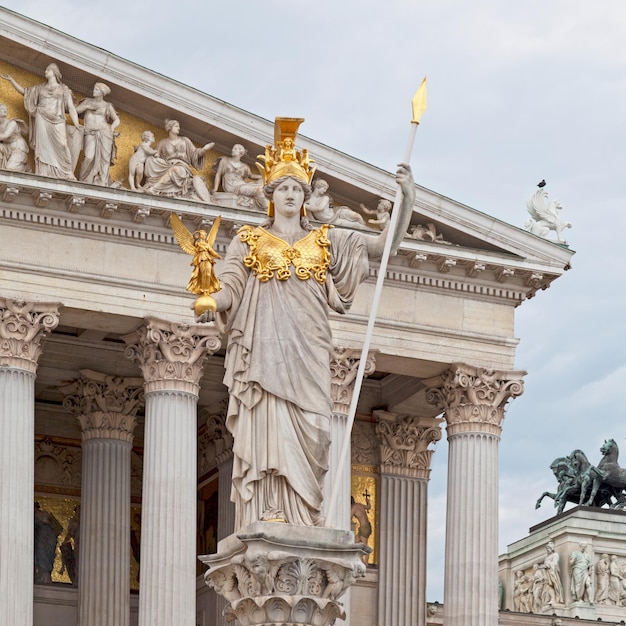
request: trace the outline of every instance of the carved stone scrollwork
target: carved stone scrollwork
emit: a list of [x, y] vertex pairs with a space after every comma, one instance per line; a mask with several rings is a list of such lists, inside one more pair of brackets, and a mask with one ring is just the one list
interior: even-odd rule
[[351, 455], [353, 464], [378, 466], [380, 463], [380, 448], [376, 434], [374, 423], [355, 421], [351, 435]]
[[131, 443], [135, 424], [135, 416], [144, 405], [143, 381], [138, 378], [124, 378], [87, 370], [80, 370], [82, 377], [61, 389], [66, 395], [62, 405], [76, 416], [81, 424], [83, 441], [98, 438], [117, 439]]
[[[360, 361], [361, 351], [353, 349], [341, 347], [335, 347], [332, 355], [330, 364], [331, 372], [331, 394], [334, 404], [333, 412], [347, 415], [352, 401], [352, 397], [356, 376]], [[372, 374], [375, 370], [375, 352], [369, 352], [364, 371], [364, 377]]]
[[462, 432], [479, 431], [500, 435], [505, 406], [509, 399], [520, 396], [524, 391], [523, 376], [527, 373], [522, 371], [500, 371], [480, 368], [462, 364], [454, 364], [443, 375], [423, 381], [429, 389], [425, 397], [429, 403], [443, 410], [447, 424], [448, 436]]
[[210, 568], [204, 575], [207, 585], [228, 600], [224, 613], [228, 621], [237, 620], [242, 626], [299, 625], [331, 626], [337, 618], [345, 618], [345, 612], [339, 599], [356, 579], [365, 575], [365, 567], [360, 558], [368, 549], [361, 544], [354, 544], [350, 533], [328, 529], [317, 528], [311, 533], [302, 533], [302, 528], [289, 525], [258, 522], [249, 526], [241, 533], [224, 541], [226, 547], [221, 554], [199, 557]]
[[70, 487], [81, 488], [81, 471], [82, 449], [56, 443], [48, 438], [46, 438], [35, 444], [34, 454], [35, 462], [35, 483], [51, 485], [58, 487]]
[[381, 471], [388, 474], [394, 474], [429, 479], [431, 462], [434, 450], [428, 449], [429, 445], [440, 440], [442, 435], [439, 424], [441, 420], [429, 417], [399, 416], [383, 411], [374, 412], [378, 420], [376, 429], [381, 441]]
[[127, 344], [125, 356], [138, 365], [144, 376], [146, 393], [166, 388], [189, 392], [197, 395], [199, 391], [199, 383], [206, 358], [221, 347], [221, 336], [213, 326], [179, 324], [148, 317], [146, 325], [129, 335], [122, 337]]
[[36, 371], [37, 363], [42, 349], [41, 344], [43, 339], [57, 326], [59, 319], [59, 303], [38, 303], [0, 298], [0, 367], [25, 369], [33, 373]]

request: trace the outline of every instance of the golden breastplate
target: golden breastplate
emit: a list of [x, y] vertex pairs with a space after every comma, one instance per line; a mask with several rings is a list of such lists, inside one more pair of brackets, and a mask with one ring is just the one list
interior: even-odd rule
[[248, 244], [250, 253], [244, 258], [244, 265], [252, 270], [261, 282], [266, 282], [274, 277], [278, 280], [287, 280], [291, 277], [293, 268], [298, 279], [303, 280], [313, 278], [322, 285], [326, 279], [326, 272], [330, 263], [330, 242], [327, 236], [328, 225], [323, 225], [318, 229], [314, 230], [292, 245], [260, 227], [245, 226], [240, 229], [239, 234], [240, 240]]

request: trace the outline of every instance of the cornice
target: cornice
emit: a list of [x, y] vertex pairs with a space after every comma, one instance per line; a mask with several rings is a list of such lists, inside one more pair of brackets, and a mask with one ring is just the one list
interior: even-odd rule
[[[182, 216], [192, 228], [209, 225], [220, 214], [225, 231], [217, 245], [218, 251], [225, 252], [229, 237], [244, 223], [259, 224], [265, 217], [257, 212], [183, 200], [151, 196], [123, 189], [112, 189], [68, 181], [59, 181], [39, 176], [0, 172], [0, 220], [35, 229], [67, 231], [82, 237], [104, 239], [116, 238], [122, 242], [150, 247], [170, 246], [177, 249], [177, 243], [168, 225], [171, 212]], [[527, 260], [514, 255], [405, 239], [398, 254], [387, 268], [386, 281], [412, 289], [416, 287], [436, 291], [450, 291], [481, 299], [491, 299], [516, 305], [534, 296], [537, 291], [548, 287], [566, 269], [538, 259]], [[372, 265], [369, 276], [373, 279], [378, 275], [378, 265]]]

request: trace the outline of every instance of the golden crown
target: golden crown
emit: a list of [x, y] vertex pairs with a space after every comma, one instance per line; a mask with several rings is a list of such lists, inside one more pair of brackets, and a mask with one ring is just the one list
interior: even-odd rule
[[302, 118], [276, 118], [274, 130], [274, 146], [266, 145], [265, 154], [257, 157], [264, 162], [256, 164], [263, 177], [265, 186], [278, 178], [289, 176], [310, 184], [316, 167], [310, 167], [313, 162], [309, 157], [307, 149], [295, 150], [295, 141], [300, 124], [305, 120]]

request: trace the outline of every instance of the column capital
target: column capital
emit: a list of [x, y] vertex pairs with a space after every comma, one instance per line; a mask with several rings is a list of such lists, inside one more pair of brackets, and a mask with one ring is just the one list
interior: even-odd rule
[[520, 396], [524, 390], [523, 378], [526, 371], [506, 371], [487, 369], [464, 364], [454, 364], [440, 376], [422, 381], [428, 388], [426, 398], [429, 403], [443, 410], [447, 425], [448, 436], [468, 432], [481, 432], [500, 436], [505, 407], [509, 399]]
[[203, 372], [203, 366], [206, 358], [221, 347], [221, 335], [214, 326], [199, 324], [183, 324], [147, 317], [144, 325], [134, 332], [123, 337], [127, 345], [125, 355], [141, 368], [145, 382], [145, 392], [168, 390], [188, 392], [197, 396], [199, 392], [199, 382]]
[[[347, 415], [351, 404], [356, 376], [360, 361], [361, 350], [334, 346], [330, 362], [331, 376], [331, 396], [333, 400], [333, 413]], [[375, 370], [375, 363], [376, 351], [370, 351], [367, 356], [364, 372], [364, 377], [372, 374]]]
[[399, 415], [385, 411], [375, 411], [374, 414], [377, 419], [376, 430], [380, 440], [381, 460], [381, 471], [386, 474], [391, 474], [424, 479], [429, 479], [431, 461], [434, 450], [427, 448], [430, 444], [435, 443], [441, 439], [440, 418], [430, 417], [420, 417], [408, 415]]
[[50, 303], [30, 302], [5, 298], [0, 298], [0, 366], [25, 370], [35, 373], [42, 349], [41, 345], [42, 341], [58, 324], [60, 303]]
[[116, 439], [132, 443], [136, 414], [144, 405], [143, 380], [139, 378], [113, 376], [90, 370], [80, 370], [81, 377], [60, 390], [66, 394], [62, 405], [77, 417], [82, 427], [82, 440], [101, 439]]

